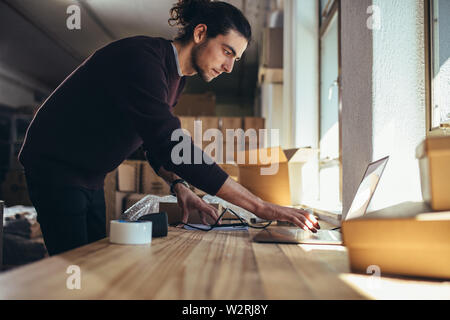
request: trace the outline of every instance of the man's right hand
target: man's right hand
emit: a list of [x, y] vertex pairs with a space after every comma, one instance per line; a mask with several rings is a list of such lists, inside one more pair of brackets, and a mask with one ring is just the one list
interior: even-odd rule
[[309, 230], [315, 233], [320, 229], [319, 223], [313, 215], [307, 211], [300, 209], [285, 207], [265, 202], [255, 214], [262, 219], [274, 221], [275, 220], [282, 221], [286, 221], [292, 223], [301, 228], [305, 230]]
[[308, 212], [304, 210], [281, 206], [269, 203], [259, 198], [244, 187], [230, 178], [228, 178], [220, 189], [216, 195], [221, 198], [227, 201], [245, 209], [253, 213], [257, 216], [263, 219], [273, 221], [277, 220], [282, 221], [288, 221], [305, 230], [309, 230], [315, 233], [320, 227], [314, 216]]

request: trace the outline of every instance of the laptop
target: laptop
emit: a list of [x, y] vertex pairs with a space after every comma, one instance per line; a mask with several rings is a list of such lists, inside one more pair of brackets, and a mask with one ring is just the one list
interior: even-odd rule
[[[315, 233], [298, 228], [284, 227], [266, 228], [256, 234], [252, 241], [267, 243], [284, 243], [307, 244], [332, 244], [339, 245], [343, 243], [341, 232], [335, 229], [331, 230], [319, 230]], [[365, 214], [388, 161], [389, 157], [386, 157], [369, 164], [366, 169], [353, 200], [350, 208], [344, 220], [360, 218]]]

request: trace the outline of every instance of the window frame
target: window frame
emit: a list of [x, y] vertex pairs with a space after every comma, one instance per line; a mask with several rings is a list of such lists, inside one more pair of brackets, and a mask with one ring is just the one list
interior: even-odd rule
[[[321, 61], [322, 57], [322, 39], [328, 29], [335, 14], [337, 15], [338, 41], [338, 77], [337, 81], [338, 93], [338, 110], [339, 142], [339, 153], [338, 158], [322, 161], [319, 154], [319, 176], [321, 168], [326, 168], [335, 165], [338, 161], [339, 169], [339, 200], [342, 205], [343, 199], [343, 174], [342, 151], [342, 101], [341, 80], [342, 75], [341, 40], [341, 0], [329, 0], [329, 2], [325, 8], [329, 7], [326, 16], [322, 17], [321, 6], [318, 6], [319, 16], [319, 26], [318, 49], [319, 58], [318, 61], [318, 73], [319, 71], [318, 84], [318, 130], [319, 144], [320, 146], [321, 118], [321, 84], [322, 76], [321, 78], [322, 65]], [[319, 192], [319, 198], [321, 202], [321, 195]], [[331, 7], [328, 6], [331, 1]]]
[[432, 16], [434, 12], [433, 4], [434, 0], [424, 0], [424, 12], [425, 42], [425, 71], [426, 105], [426, 136], [447, 136], [450, 134], [450, 130], [446, 129], [442, 125], [439, 127], [432, 127], [433, 113], [432, 109], [434, 104], [433, 98], [434, 76], [434, 22]]

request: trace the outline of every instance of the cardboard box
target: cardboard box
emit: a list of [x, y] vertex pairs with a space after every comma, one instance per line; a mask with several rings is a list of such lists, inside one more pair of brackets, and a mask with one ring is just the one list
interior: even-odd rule
[[129, 194], [130, 196], [130, 193], [117, 191], [115, 193], [115, 207], [114, 216], [110, 218], [112, 219], [110, 220], [119, 219], [120, 219], [123, 213], [126, 209], [126, 199]]
[[[168, 216], [168, 220], [169, 224], [174, 224], [182, 221], [182, 211], [178, 204], [174, 202], [159, 202], [159, 212], [166, 212]], [[198, 210], [194, 210], [189, 214], [188, 223], [193, 224], [202, 224], [202, 223]], [[221, 213], [222, 207], [220, 204], [210, 204], [213, 206]], [[207, 222], [214, 223], [211, 218], [207, 218]]]
[[263, 32], [263, 43], [262, 66], [269, 68], [283, 68], [283, 28], [278, 27], [276, 28], [265, 28]]
[[194, 137], [194, 122], [196, 119], [196, 117], [190, 116], [181, 116], [179, 117], [181, 124], [181, 128], [186, 129], [189, 133], [192, 138]]
[[[237, 154], [242, 151], [249, 150], [255, 148], [265, 148], [265, 143], [264, 138], [260, 139], [259, 130], [265, 128], [265, 119], [260, 117], [246, 117], [242, 118], [222, 118], [221, 120], [222, 124], [221, 129], [224, 138], [223, 151], [224, 155], [223, 160], [225, 163], [232, 162], [237, 162]], [[237, 132], [234, 131], [235, 135], [232, 140], [227, 139], [226, 132], [227, 129], [242, 129], [242, 132], [246, 133], [249, 135], [256, 135], [256, 139], [251, 144], [249, 136], [244, 136], [241, 144], [237, 136]], [[227, 152], [227, 143], [232, 145], [234, 152]], [[246, 131], [254, 128], [254, 132]]]
[[418, 158], [421, 177], [421, 188], [424, 201], [430, 203], [433, 210], [450, 210], [450, 137], [429, 137], [416, 148], [416, 157]]
[[215, 94], [211, 92], [208, 92], [204, 94], [182, 94], [177, 104], [174, 108], [174, 114], [181, 116], [215, 116], [216, 114], [215, 108], [216, 104], [216, 98]]
[[218, 164], [231, 178], [238, 182], [239, 180], [239, 167], [234, 163], [226, 163], [224, 164]]
[[132, 193], [126, 195], [124, 203], [125, 205], [123, 211], [124, 212], [127, 210], [147, 195], [148, 194]]
[[[388, 208], [374, 213], [368, 214], [361, 218], [344, 221], [342, 227], [344, 243], [348, 250], [352, 271], [365, 273], [368, 267], [374, 265], [378, 266], [382, 274], [395, 274], [411, 276], [442, 278], [450, 279], [450, 212], [432, 212], [417, 214], [412, 210], [407, 209], [398, 216]], [[386, 210], [391, 212], [383, 214]]]
[[243, 151], [238, 153], [239, 182], [257, 196], [266, 201], [284, 206], [297, 205], [301, 204], [303, 196], [308, 187], [316, 183], [311, 175], [304, 174], [305, 171], [311, 171], [316, 161], [318, 150], [309, 148], [304, 148], [292, 149], [283, 151], [280, 147], [269, 148]]
[[141, 183], [140, 193], [144, 194], [165, 195], [170, 195], [170, 187], [165, 181], [165, 180], [156, 174], [153, 169], [147, 161], [142, 161], [141, 166], [141, 178], [140, 185]]
[[259, 129], [265, 129], [265, 119], [261, 117], [244, 117], [244, 122], [243, 120], [244, 126], [244, 131], [246, 131], [250, 129], [255, 129], [258, 135], [259, 133]]
[[106, 175], [104, 185], [104, 191], [105, 203], [106, 211], [105, 209], [106, 217], [106, 230], [108, 237], [109, 235], [110, 221], [114, 219], [115, 217], [116, 195], [115, 195], [117, 187], [117, 169]]
[[244, 131], [246, 132], [249, 130], [254, 129], [257, 137], [256, 146], [254, 146], [251, 142], [250, 144], [249, 138], [246, 137], [245, 142], [245, 150], [250, 150], [254, 148], [264, 148], [266, 147], [266, 143], [263, 136], [260, 135], [260, 131], [261, 129], [265, 129], [265, 119], [260, 117], [245, 117], [244, 120]]
[[125, 160], [118, 168], [118, 181], [117, 183], [118, 191], [125, 192], [135, 192], [133, 193], [139, 192], [140, 186], [141, 165], [141, 161], [135, 160]]
[[[233, 138], [227, 139], [227, 130], [233, 130], [233, 134], [235, 134], [237, 129], [242, 129], [242, 131], [244, 127], [243, 122], [243, 117], [221, 117], [220, 120], [220, 124], [221, 130], [223, 137], [223, 162], [227, 163], [228, 162], [236, 162], [236, 156], [238, 148], [237, 140], [233, 135]], [[230, 144], [232, 144], [234, 151], [229, 155], [226, 148], [228, 139]]]
[[239, 117], [222, 117], [219, 119], [221, 131], [223, 135], [224, 139], [224, 142], [226, 139], [226, 130], [229, 129], [235, 130], [244, 128], [243, 123], [243, 118]]
[[[211, 141], [204, 141], [203, 138], [206, 131], [210, 129], [215, 129], [219, 130], [219, 118], [217, 117], [197, 117], [196, 121], [201, 121], [201, 133], [202, 143], [201, 147], [204, 152], [210, 156], [213, 160], [218, 161], [220, 155], [217, 151], [219, 150], [214, 150], [204, 149], [208, 146], [215, 141], [213, 137]], [[195, 139], [194, 137], [194, 143], [196, 143]]]

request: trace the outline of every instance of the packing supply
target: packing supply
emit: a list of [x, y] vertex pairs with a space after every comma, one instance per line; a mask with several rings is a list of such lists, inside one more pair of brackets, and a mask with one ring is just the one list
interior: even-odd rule
[[133, 245], [146, 244], [150, 244], [152, 239], [152, 221], [137, 221], [115, 220], [110, 221], [110, 242], [117, 244]]
[[193, 139], [194, 135], [194, 122], [196, 119], [196, 117], [192, 116], [179, 116], [180, 121], [181, 125], [181, 128], [187, 130], [189, 134]]
[[168, 232], [168, 217], [166, 213], [164, 212], [160, 212], [158, 213], [153, 213], [142, 216], [137, 220], [140, 221], [151, 221], [152, 223], [152, 236], [155, 237], [163, 237], [167, 236]]
[[318, 175], [317, 160], [318, 150], [310, 148], [300, 148], [284, 150], [279, 147], [249, 150], [238, 152], [237, 162], [239, 170], [239, 183], [248, 189], [257, 196], [266, 201], [280, 205], [288, 206], [301, 204], [305, 197], [311, 197], [318, 183]]
[[207, 92], [203, 94], [182, 94], [173, 110], [175, 115], [182, 116], [216, 116], [216, 95], [212, 92]]
[[147, 196], [146, 194], [136, 193], [128, 193], [125, 198], [124, 201], [124, 207], [122, 211], [128, 210], [130, 208], [135, 204], [141, 200], [143, 198]]
[[[170, 202], [159, 202], [159, 211], [167, 213], [168, 217], [168, 221], [169, 225], [180, 223], [182, 221], [183, 215], [182, 209], [178, 205], [178, 203]], [[198, 210], [192, 210], [189, 214], [187, 223], [194, 224], [202, 224], [201, 215]], [[220, 214], [221, 211], [221, 206], [218, 204], [210, 204], [217, 209]], [[213, 223], [213, 219], [206, 215], [205, 216], [207, 222]]]
[[416, 157], [419, 162], [421, 181], [421, 187], [423, 199], [430, 204], [433, 210], [450, 210], [450, 197], [449, 193], [450, 187], [450, 136], [444, 137], [428, 137], [416, 148]]
[[125, 192], [139, 192], [140, 188], [141, 165], [142, 161], [132, 160], [126, 160], [117, 168], [118, 174], [118, 184], [117, 182], [118, 191]]
[[141, 161], [141, 167], [140, 190], [139, 192], [143, 194], [166, 195], [170, 195], [170, 186], [166, 183], [164, 179], [157, 175], [153, 169], [147, 161]]
[[[166, 196], [162, 197], [153, 195], [147, 195], [144, 197], [129, 208], [121, 215], [121, 219], [131, 221], [138, 221], [142, 216], [154, 213], [163, 212], [167, 214], [169, 225], [181, 222], [183, 215], [182, 211], [177, 202], [177, 198], [173, 196]], [[206, 196], [202, 199], [220, 212], [223, 210], [222, 204], [214, 200], [216, 197]], [[189, 215], [188, 223], [203, 223], [198, 210], [192, 210]], [[210, 222], [211, 218], [207, 218], [207, 222]]]
[[195, 144], [199, 147], [210, 157], [216, 162], [222, 159], [218, 157], [221, 155], [216, 153], [219, 151], [215, 148], [211, 150], [207, 147], [211, 144], [216, 145], [213, 143], [216, 143], [215, 138], [208, 140], [205, 137], [205, 133], [210, 129], [219, 130], [219, 118], [210, 116], [200, 116], [202, 117], [197, 117], [196, 122], [198, 127], [196, 133], [194, 128], [194, 134], [192, 138]]
[[176, 197], [170, 195], [168, 196], [146, 195], [132, 206], [126, 210], [121, 214], [121, 219], [126, 220], [132, 221], [136, 221], [142, 216], [148, 214], [160, 212], [159, 207], [159, 202], [170, 202], [177, 203]]
[[257, 117], [244, 117], [243, 121], [244, 123], [244, 131], [246, 131], [250, 129], [255, 129], [258, 135], [260, 129], [265, 129], [265, 118]]
[[382, 274], [391, 274], [450, 279], [450, 212], [429, 212], [423, 203], [406, 203], [367, 214], [362, 218], [343, 221], [342, 228], [344, 243], [348, 250], [352, 271], [365, 273], [370, 266], [378, 266]]
[[167, 183], [159, 176], [155, 173], [153, 169], [147, 161], [137, 160], [126, 160], [117, 168], [118, 174], [117, 172], [118, 177], [117, 190], [121, 192], [140, 193], [147, 194], [166, 195], [170, 194], [170, 189]]

